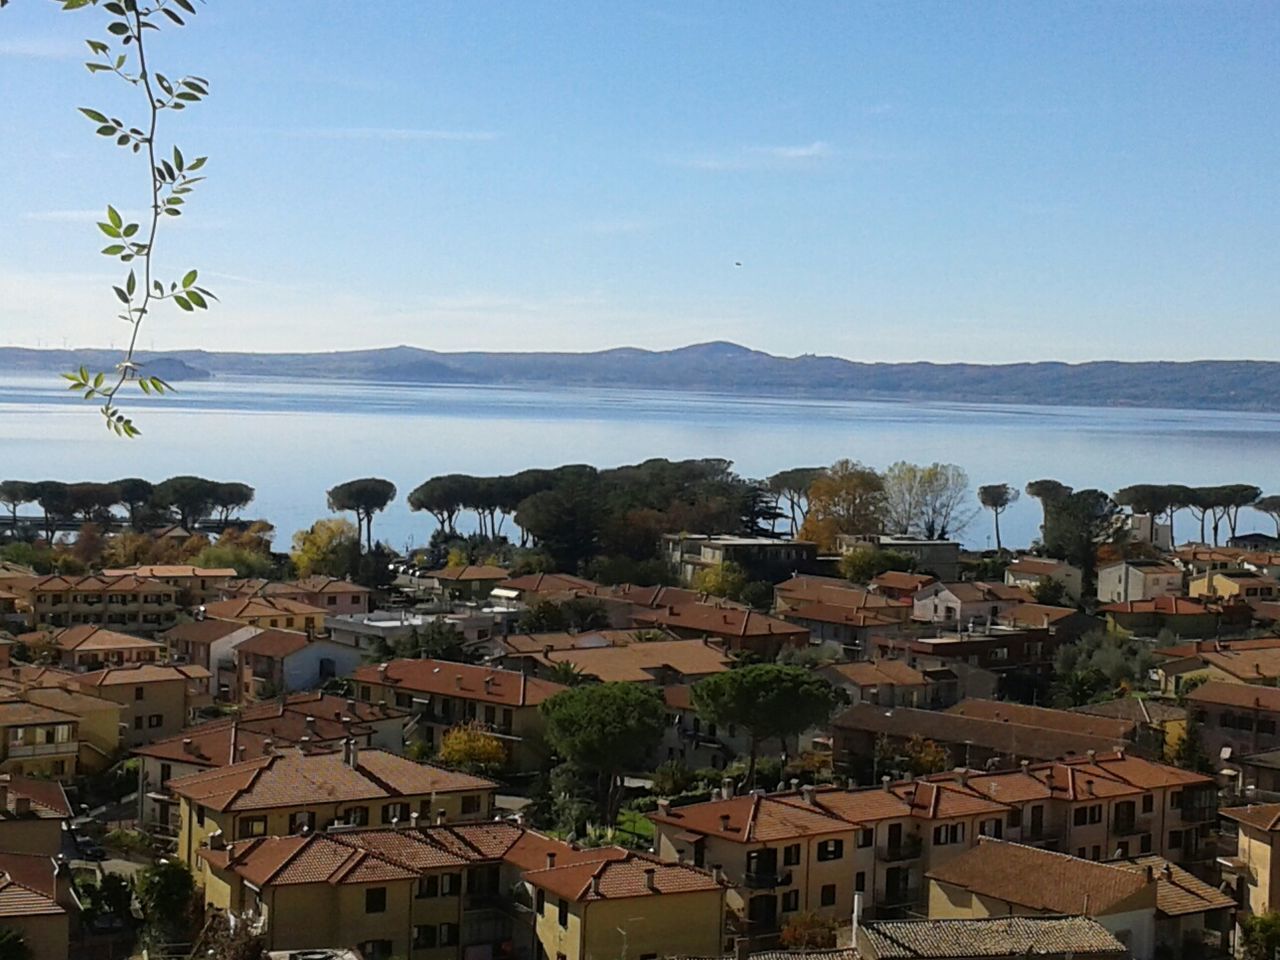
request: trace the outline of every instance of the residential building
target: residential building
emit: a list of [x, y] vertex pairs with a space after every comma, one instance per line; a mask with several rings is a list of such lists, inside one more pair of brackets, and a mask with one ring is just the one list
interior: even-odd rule
[[1229, 608], [1221, 610], [1210, 607], [1203, 601], [1177, 596], [1164, 596], [1143, 600], [1131, 600], [1101, 605], [1097, 612], [1106, 617], [1109, 628], [1122, 630], [1142, 636], [1153, 637], [1166, 630], [1179, 637], [1200, 637], [1213, 636], [1230, 623], [1242, 621], [1242, 626], [1247, 627], [1250, 619], [1247, 607], [1241, 607], [1239, 616], [1232, 618]]
[[1224, 954], [1229, 953], [1232, 918], [1238, 906], [1235, 898], [1178, 865], [1158, 856], [1146, 855], [1106, 861], [1110, 865], [1155, 877], [1157, 892], [1155, 936], [1157, 954], [1162, 950], [1173, 956], [1191, 956], [1203, 953], [1207, 944]]
[[837, 536], [837, 550], [842, 553], [863, 549], [877, 549], [906, 555], [913, 558], [918, 571], [932, 575], [941, 580], [957, 580], [960, 574], [960, 554], [961, 546], [958, 542], [944, 539], [931, 539], [901, 535], [842, 535]]
[[478, 602], [487, 599], [497, 585], [509, 579], [509, 571], [500, 567], [482, 564], [447, 567], [426, 573], [422, 578], [414, 578], [409, 587], [416, 593], [424, 593], [440, 601]]
[[[947, 710], [948, 715], [992, 720], [1029, 727], [1107, 739], [1118, 745], [1136, 744], [1140, 734], [1140, 725], [1129, 718], [1093, 715], [1088, 713], [1029, 705], [1017, 702], [970, 698], [962, 701]], [[1154, 758], [1159, 759], [1158, 746]]]
[[695, 579], [700, 572], [727, 563], [733, 563], [743, 568], [754, 577], [762, 577], [771, 572], [809, 569], [817, 559], [817, 544], [809, 541], [795, 539], [755, 536], [681, 534], [665, 534], [662, 539], [664, 555], [684, 586], [696, 586]]
[[1058, 648], [1071, 640], [1050, 630], [1021, 628], [994, 625], [963, 632], [940, 632], [933, 636], [875, 637], [866, 653], [872, 659], [899, 659], [920, 670], [943, 666], [979, 668], [996, 674], [1004, 684], [1009, 681], [1025, 683], [1049, 678], [1053, 672], [1053, 659]]
[[212, 704], [209, 670], [193, 665], [135, 664], [76, 675], [71, 683], [78, 691], [118, 703], [122, 708], [120, 718], [123, 746], [131, 747], [175, 735], [194, 718], [196, 710]]
[[1198, 732], [1203, 749], [1217, 764], [1234, 763], [1239, 758], [1280, 748], [1280, 688], [1259, 686], [1210, 680], [1197, 686], [1186, 695], [1185, 702], [1198, 726]]
[[750, 748], [750, 739], [746, 732], [731, 724], [723, 726], [702, 720], [693, 702], [692, 687], [686, 684], [677, 684], [664, 687], [662, 692], [668, 711], [668, 721], [654, 759], [654, 766], [664, 762], [675, 762], [691, 770], [711, 768], [722, 769], [735, 758], [746, 755]]
[[1073, 642], [1089, 632], [1104, 629], [1104, 622], [1098, 618], [1082, 613], [1073, 607], [1054, 606], [1037, 603], [1021, 603], [1004, 610], [994, 619], [997, 624], [1016, 628], [1049, 630], [1062, 642]]
[[57, 780], [36, 779], [10, 774], [0, 774], [0, 850], [6, 853], [38, 855], [51, 858], [62, 852], [63, 824], [72, 817], [71, 807], [61, 784]]
[[50, 856], [7, 852], [0, 853], [0, 927], [14, 930], [20, 935], [26, 947], [29, 960], [65, 960], [70, 954], [70, 938], [73, 918], [78, 919], [79, 905], [73, 892], [69, 867]]
[[354, 740], [360, 748], [373, 748], [400, 755], [404, 753], [404, 728], [410, 714], [406, 711], [315, 692], [292, 694], [273, 701], [247, 705], [235, 714], [183, 729], [178, 735], [136, 747], [132, 752], [139, 760], [139, 820], [150, 829], [161, 832], [177, 830], [177, 799], [168, 791], [167, 781], [203, 771], [266, 756], [277, 748], [305, 746], [314, 751], [340, 751], [347, 740]]
[[87, 671], [100, 669], [105, 666], [139, 663], [151, 663], [163, 660], [168, 650], [164, 643], [119, 632], [100, 626], [85, 625], [28, 633], [18, 637], [20, 642], [36, 645], [48, 644], [54, 648], [58, 666], [75, 671]]
[[557, 957], [574, 960], [605, 957], [667, 955], [672, 952], [718, 955], [723, 944], [723, 888], [708, 871], [660, 861], [615, 847], [584, 850], [507, 822], [373, 830], [350, 830], [233, 842], [201, 850], [203, 885], [208, 906], [244, 917], [261, 931], [268, 949], [297, 951], [343, 943], [356, 945], [366, 960], [385, 960], [389, 957], [508, 957], [526, 959]]
[[936, 582], [921, 589], [914, 596], [912, 618], [917, 621], [936, 624], [951, 624], [963, 627], [995, 623], [1002, 613], [1017, 605], [1032, 602], [1032, 596], [1023, 589], [1002, 584], [977, 581]]
[[329, 637], [336, 642], [355, 648], [369, 656], [408, 640], [415, 632], [420, 635], [437, 624], [452, 630], [462, 637], [469, 649], [486, 651], [512, 627], [518, 617], [515, 611], [489, 609], [477, 610], [467, 609], [446, 613], [424, 614], [401, 609], [325, 617], [325, 622]]
[[229, 582], [238, 576], [235, 568], [206, 568], [190, 565], [142, 565], [132, 567], [101, 571], [105, 577], [133, 576], [163, 582], [177, 589], [180, 604], [185, 607], [198, 606], [218, 599]]
[[160, 581], [128, 575], [112, 577], [101, 575], [74, 576], [49, 575], [30, 578], [16, 578], [5, 581], [5, 589], [18, 597], [31, 629], [56, 628], [81, 624], [102, 624], [114, 627], [125, 627], [136, 633], [150, 634], [170, 627], [175, 623], [180, 608], [176, 588]]
[[1217, 862], [1225, 881], [1234, 887], [1237, 900], [1244, 915], [1260, 916], [1280, 909], [1280, 856], [1275, 855], [1280, 833], [1280, 803], [1255, 803], [1244, 806], [1225, 808], [1218, 812], [1222, 818], [1233, 823], [1236, 828], [1236, 850], [1218, 858]]
[[443, 735], [451, 728], [469, 722], [482, 723], [502, 739], [508, 750], [508, 766], [514, 772], [534, 772], [545, 759], [542, 744], [543, 720], [538, 708], [541, 703], [565, 689], [562, 685], [519, 672], [427, 659], [404, 659], [359, 667], [352, 673], [357, 699], [369, 703], [384, 703], [414, 713], [413, 734], [432, 748], [438, 746]]
[[76, 717], [77, 762], [76, 772], [82, 774], [102, 773], [119, 759], [122, 738], [121, 719], [123, 708], [115, 701], [80, 691], [64, 677], [61, 681], [48, 671], [42, 679], [27, 681], [0, 680], [0, 696], [21, 700], [34, 705]]
[[1130, 542], [1150, 545], [1161, 551], [1169, 551], [1173, 549], [1172, 536], [1172, 524], [1168, 522], [1160, 522], [1158, 517], [1142, 513], [1123, 514], [1120, 520], [1123, 529], [1127, 534]]
[[1276, 686], [1280, 681], [1280, 638], [1271, 637], [1251, 640], [1223, 641], [1200, 644], [1184, 655], [1177, 655], [1187, 649], [1182, 645], [1156, 649], [1159, 656], [1156, 667], [1162, 695], [1172, 697], [1181, 693], [1184, 684], [1189, 680], [1215, 680], [1231, 683], [1265, 686]]
[[809, 630], [780, 619], [739, 607], [710, 603], [693, 603], [657, 609], [635, 609], [632, 618], [636, 626], [663, 629], [679, 637], [715, 639], [733, 653], [749, 652], [768, 660], [774, 660], [783, 649], [805, 647], [809, 642]]
[[860, 656], [874, 640], [897, 635], [903, 631], [904, 622], [897, 612], [873, 608], [858, 608], [818, 602], [798, 603], [779, 614], [783, 619], [809, 631], [809, 642], [814, 645], [829, 643], [839, 644], [851, 658]]
[[1032, 592], [1042, 583], [1046, 581], [1057, 583], [1063, 588], [1065, 596], [1072, 604], [1078, 604], [1082, 598], [1082, 570], [1064, 561], [1027, 555], [1017, 556], [1006, 568], [1004, 582], [1008, 585]]
[[71, 779], [77, 772], [80, 749], [78, 716], [10, 696], [0, 701], [0, 772], [62, 780]]
[[739, 919], [740, 928], [755, 937], [775, 932], [790, 913], [811, 910], [839, 920], [852, 914], [857, 893], [869, 916], [878, 918], [924, 905], [923, 877], [988, 836], [1065, 851], [1096, 861], [1119, 850], [1121, 856], [1156, 854], [1182, 864], [1203, 860], [1216, 814], [1217, 787], [1211, 778], [1117, 752], [988, 773], [963, 771], [867, 788], [810, 787], [777, 793], [727, 797], [678, 807], [661, 800], [654, 814], [656, 852], [666, 860], [721, 865], [731, 886], [728, 907]]
[[167, 785], [180, 804], [177, 856], [198, 872], [198, 854], [215, 833], [223, 841], [317, 833], [336, 823], [360, 826], [487, 820], [492, 817], [497, 784], [484, 778], [423, 764], [376, 749], [363, 749], [349, 739], [340, 754], [290, 749], [171, 780]]
[[535, 573], [509, 578], [499, 583], [491, 591], [492, 597], [500, 601], [508, 601], [515, 600], [530, 604], [541, 598], [552, 597], [577, 591], [592, 591], [601, 586], [593, 581], [563, 573]]
[[1153, 871], [1137, 872], [1060, 853], [991, 838], [982, 838], [978, 845], [927, 872], [929, 919], [978, 919], [1016, 915], [1051, 916], [1079, 915], [1095, 919], [1129, 949], [1134, 960], [1152, 960], [1156, 947], [1157, 886]]
[[872, 578], [868, 583], [868, 589], [875, 594], [885, 596], [898, 601], [911, 602], [920, 590], [936, 582], [937, 578], [933, 575], [898, 571], [887, 571]]
[[1040, 960], [1128, 960], [1131, 955], [1126, 946], [1098, 922], [1086, 917], [1043, 917], [1013, 916], [1004, 918], [903, 920], [873, 921], [860, 925], [857, 932], [857, 953], [860, 960], [984, 960], [995, 957], [1006, 958], [1036, 957]]
[[564, 663], [583, 676], [603, 682], [629, 682], [652, 686], [667, 686], [675, 684], [689, 684], [729, 669], [733, 662], [719, 643], [704, 639], [673, 639], [597, 647], [557, 649], [542, 648], [539, 652], [510, 654], [500, 659], [501, 666], [550, 679]]
[[1228, 538], [1227, 543], [1228, 548], [1241, 549], [1252, 552], [1273, 552], [1280, 551], [1280, 537], [1257, 532], [1235, 535]]
[[286, 598], [250, 597], [228, 599], [205, 605], [202, 613], [203, 617], [233, 621], [265, 629], [274, 628], [303, 631], [309, 630], [315, 634], [323, 634], [325, 627], [326, 610]]
[[1130, 721], [1135, 725], [1139, 744], [1147, 755], [1171, 760], [1178, 744], [1185, 733], [1188, 711], [1173, 701], [1143, 696], [1129, 696], [1098, 703], [1086, 704], [1071, 709], [1075, 712]]
[[1130, 559], [1103, 566], [1097, 573], [1096, 597], [1100, 603], [1106, 604], [1148, 600], [1163, 597], [1177, 597], [1183, 594], [1183, 571], [1169, 561], [1146, 559]]
[[942, 702], [948, 689], [933, 681], [925, 674], [898, 660], [879, 660], [835, 664], [824, 667], [819, 672], [824, 678], [845, 692], [851, 704], [868, 703], [880, 706], [907, 706], [933, 709], [951, 704]]
[[220, 594], [223, 599], [239, 599], [258, 598], [270, 600], [285, 600], [325, 610], [332, 616], [367, 614], [372, 608], [372, 590], [348, 579], [317, 575], [313, 575], [297, 580], [281, 582], [256, 578], [227, 581]]
[[261, 629], [233, 620], [203, 619], [181, 622], [159, 635], [168, 648], [168, 659], [175, 664], [189, 664], [201, 666], [216, 674], [221, 660], [227, 659], [228, 652], [233, 650], [236, 643], [257, 633]]
[[1206, 573], [1190, 579], [1186, 593], [1193, 598], [1218, 598], [1248, 602], [1273, 601], [1280, 597], [1280, 582], [1274, 578], [1249, 571], [1225, 570]]
[[318, 688], [331, 679], [348, 676], [365, 660], [360, 650], [308, 632], [274, 629], [265, 629], [237, 644], [234, 650], [236, 662], [236, 695], [241, 702], [268, 699], [279, 695]]

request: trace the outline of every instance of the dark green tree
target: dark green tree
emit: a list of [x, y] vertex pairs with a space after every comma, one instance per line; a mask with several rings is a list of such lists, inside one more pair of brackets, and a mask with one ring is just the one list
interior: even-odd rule
[[1093, 595], [1097, 564], [1097, 550], [1100, 545], [1115, 540], [1118, 534], [1116, 505], [1108, 495], [1098, 490], [1090, 489], [1070, 493], [1047, 502], [1044, 535], [1045, 550], [1050, 555], [1070, 562], [1082, 571], [1082, 598]]
[[156, 506], [163, 510], [167, 510], [179, 524], [188, 530], [193, 530], [197, 523], [210, 515], [215, 505], [217, 483], [201, 477], [185, 475], [169, 478], [156, 485], [153, 500]]
[[826, 721], [842, 698], [839, 692], [823, 678], [803, 668], [778, 664], [755, 664], [713, 675], [695, 684], [692, 691], [695, 708], [704, 720], [726, 726], [733, 724], [747, 732], [749, 740], [748, 778], [754, 787], [756, 763], [761, 743], [772, 738], [779, 738], [785, 750], [787, 739]]
[[112, 485], [119, 491], [119, 501], [128, 511], [131, 526], [136, 530], [141, 529], [143, 516], [152, 503], [155, 488], [152, 483], [142, 478], [130, 477], [113, 481]]
[[1005, 483], [981, 485], [977, 492], [978, 498], [983, 507], [991, 511], [993, 516], [996, 549], [999, 553], [1003, 550], [1000, 528], [1000, 515], [1020, 497], [1017, 488]]
[[556, 488], [534, 494], [520, 503], [516, 515], [520, 527], [528, 532], [536, 545], [550, 554], [561, 570], [577, 573], [596, 555], [600, 542], [602, 515], [599, 484], [596, 480], [579, 479]]
[[0, 960], [31, 960], [33, 954], [22, 933], [14, 928], [6, 927], [0, 927]]
[[1072, 488], [1056, 480], [1050, 479], [1041, 479], [1026, 483], [1025, 490], [1027, 495], [1039, 501], [1042, 507], [1043, 515], [1041, 530], [1043, 535], [1048, 522], [1049, 507], [1054, 502], [1071, 494]]
[[1240, 922], [1240, 945], [1244, 960], [1274, 960], [1280, 953], [1280, 912], [1270, 911], [1266, 913], [1245, 916]]
[[185, 942], [190, 934], [192, 901], [195, 888], [193, 877], [186, 865], [176, 860], [162, 860], [136, 874], [135, 888], [145, 921], [146, 939], [153, 943]]
[[255, 494], [254, 488], [246, 484], [238, 482], [222, 482], [213, 484], [210, 500], [212, 508], [216, 511], [216, 519], [225, 524], [233, 514], [247, 506], [253, 501]]
[[335, 511], [352, 511], [357, 519], [357, 532], [363, 530], [366, 549], [371, 551], [373, 547], [372, 526], [374, 514], [383, 511], [396, 495], [396, 487], [392, 482], [380, 478], [368, 477], [349, 481], [335, 486], [327, 492], [329, 509]]
[[9, 480], [0, 482], [0, 503], [9, 508], [11, 518], [16, 525], [18, 508], [27, 503], [34, 502], [37, 496], [36, 489], [37, 485], [26, 481]]
[[35, 498], [43, 512], [45, 540], [52, 545], [58, 525], [73, 517], [74, 505], [67, 484], [57, 481], [42, 481], [34, 485]]
[[629, 683], [619, 682], [578, 686], [546, 700], [539, 708], [545, 720], [547, 742], [559, 756], [594, 775], [598, 800], [608, 825], [615, 824], [622, 797], [622, 775], [627, 772], [646, 769], [653, 753], [661, 741], [667, 715], [662, 696], [653, 689]]

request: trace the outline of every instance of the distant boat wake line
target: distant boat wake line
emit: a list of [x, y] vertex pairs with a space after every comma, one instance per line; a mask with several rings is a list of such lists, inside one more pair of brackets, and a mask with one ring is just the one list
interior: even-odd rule
[[[693, 392], [724, 397], [829, 401], [909, 401], [1046, 407], [1085, 406], [1264, 411], [1280, 407], [1280, 361], [1097, 362], [1077, 364], [1051, 362], [996, 365], [914, 363], [872, 364], [821, 356], [780, 357], [728, 343], [709, 343], [667, 351], [625, 349], [588, 353], [444, 353], [407, 347], [329, 353], [248, 354], [185, 350], [142, 355], [148, 373], [176, 383], [249, 377], [301, 382], [318, 380], [385, 385], [499, 387], [560, 390], [571, 388]], [[119, 359], [114, 351], [0, 348], [0, 374], [23, 375], [86, 366], [103, 369]]]

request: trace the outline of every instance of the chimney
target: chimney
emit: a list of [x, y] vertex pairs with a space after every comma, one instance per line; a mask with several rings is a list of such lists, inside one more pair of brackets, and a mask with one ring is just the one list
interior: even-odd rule
[[379, 664], [377, 669], [378, 675], [378, 679], [380, 683], [385, 683], [386, 681], [388, 669], [388, 663], [384, 662]]
[[348, 740], [349, 746], [348, 761], [348, 765], [353, 769], [357, 768], [359, 764], [359, 745], [356, 739], [353, 737]]
[[416, 810], [410, 813], [409, 821], [411, 829], [417, 829], [420, 815]]
[[749, 938], [745, 937], [737, 937], [734, 942], [734, 956], [733, 960], [749, 960], [751, 952]]
[[1118, 745], [1114, 748], [1118, 759], [1123, 760], [1125, 759], [1125, 747], [1122, 745]]
[[850, 792], [857, 790], [857, 785], [856, 778], [852, 776], [847, 778], [847, 788]]
[[241, 744], [236, 747], [236, 758], [237, 762], [243, 761], [246, 753], [246, 745]]
[[554, 868], [556, 864], [556, 855], [553, 851], [546, 854], [546, 868], [549, 869]]
[[439, 809], [436, 813], [435, 821], [436, 825], [444, 825], [447, 820], [447, 812], [443, 809]]
[[546, 644], [543, 648], [543, 652], [544, 656], [549, 657], [553, 651], [554, 647], [550, 644]]
[[222, 830], [216, 830], [208, 836], [208, 845], [210, 850], [224, 850], [226, 846]]
[[183, 738], [182, 743], [182, 749], [185, 754], [190, 754], [194, 752], [193, 747], [193, 739], [188, 737], [189, 738]]
[[1095, 796], [1095, 781], [1091, 778], [1085, 781], [1086, 785], [1086, 789], [1089, 796]]
[[711, 865], [711, 871], [714, 879], [717, 884], [725, 884], [725, 876], [722, 865], [717, 863]]
[[268, 738], [263, 741], [263, 754], [266, 756], [271, 756], [274, 752], [274, 741], [270, 738]]
[[380, 711], [384, 712], [387, 710], [388, 704], [385, 699], [380, 699], [377, 705]]
[[671, 803], [670, 799], [664, 798], [657, 799], [657, 810], [660, 815], [669, 816], [671, 809]]
[[1145, 873], [1148, 883], [1152, 882], [1155, 878], [1153, 866], [1151, 864], [1147, 864], [1145, 869]]
[[801, 788], [801, 794], [804, 802], [808, 805], [816, 805], [815, 790], [816, 788], [812, 785], [806, 785]]
[[1097, 754], [1095, 749], [1088, 749], [1087, 754], [1088, 760], [1092, 763], [1096, 762], [1096, 758]]
[[726, 776], [721, 780], [722, 796], [726, 798], [733, 797], [735, 793], [735, 782], [733, 778]]
[[655, 883], [656, 868], [652, 867], [648, 867], [644, 869], [646, 890], [657, 893], [656, 881]]
[[864, 896], [860, 893], [854, 893], [851, 932], [851, 944], [856, 952]]
[[314, 734], [316, 726], [316, 720], [315, 716], [309, 715], [305, 717], [305, 726], [308, 732]]
[[1021, 772], [1025, 775], [1029, 773], [1030, 760], [1026, 759], [1022, 759], [1020, 762]]
[[13, 810], [16, 816], [25, 816], [31, 813], [31, 798], [21, 795], [15, 795], [13, 802]]
[[967, 786], [968, 780], [968, 769], [963, 767], [958, 767], [953, 771], [956, 783], [962, 786]]
[[461, 690], [463, 685], [463, 678], [461, 674], [456, 674], [454, 679], [455, 683], [455, 688]]
[[710, 800], [713, 802], [719, 802], [722, 798], [722, 793], [720, 788], [712, 788], [710, 795]]
[[789, 782], [790, 789], [793, 793], [798, 790], [800, 785], [800, 779], [792, 777]]
[[731, 818], [729, 814], [721, 814], [719, 818], [720, 822], [720, 828], [722, 832], [728, 832], [730, 829], [730, 820]]
[[886, 793], [890, 792], [890, 788], [891, 778], [887, 775], [881, 776], [882, 788]]
[[354, 713], [356, 706], [356, 701], [353, 699], [346, 699], [346, 710], [348, 714]]

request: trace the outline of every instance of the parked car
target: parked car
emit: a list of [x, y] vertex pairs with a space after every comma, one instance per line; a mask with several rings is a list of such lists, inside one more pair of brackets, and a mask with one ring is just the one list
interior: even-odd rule
[[99, 861], [105, 860], [107, 856], [106, 852], [100, 844], [85, 834], [78, 833], [72, 835], [81, 858], [86, 860]]

